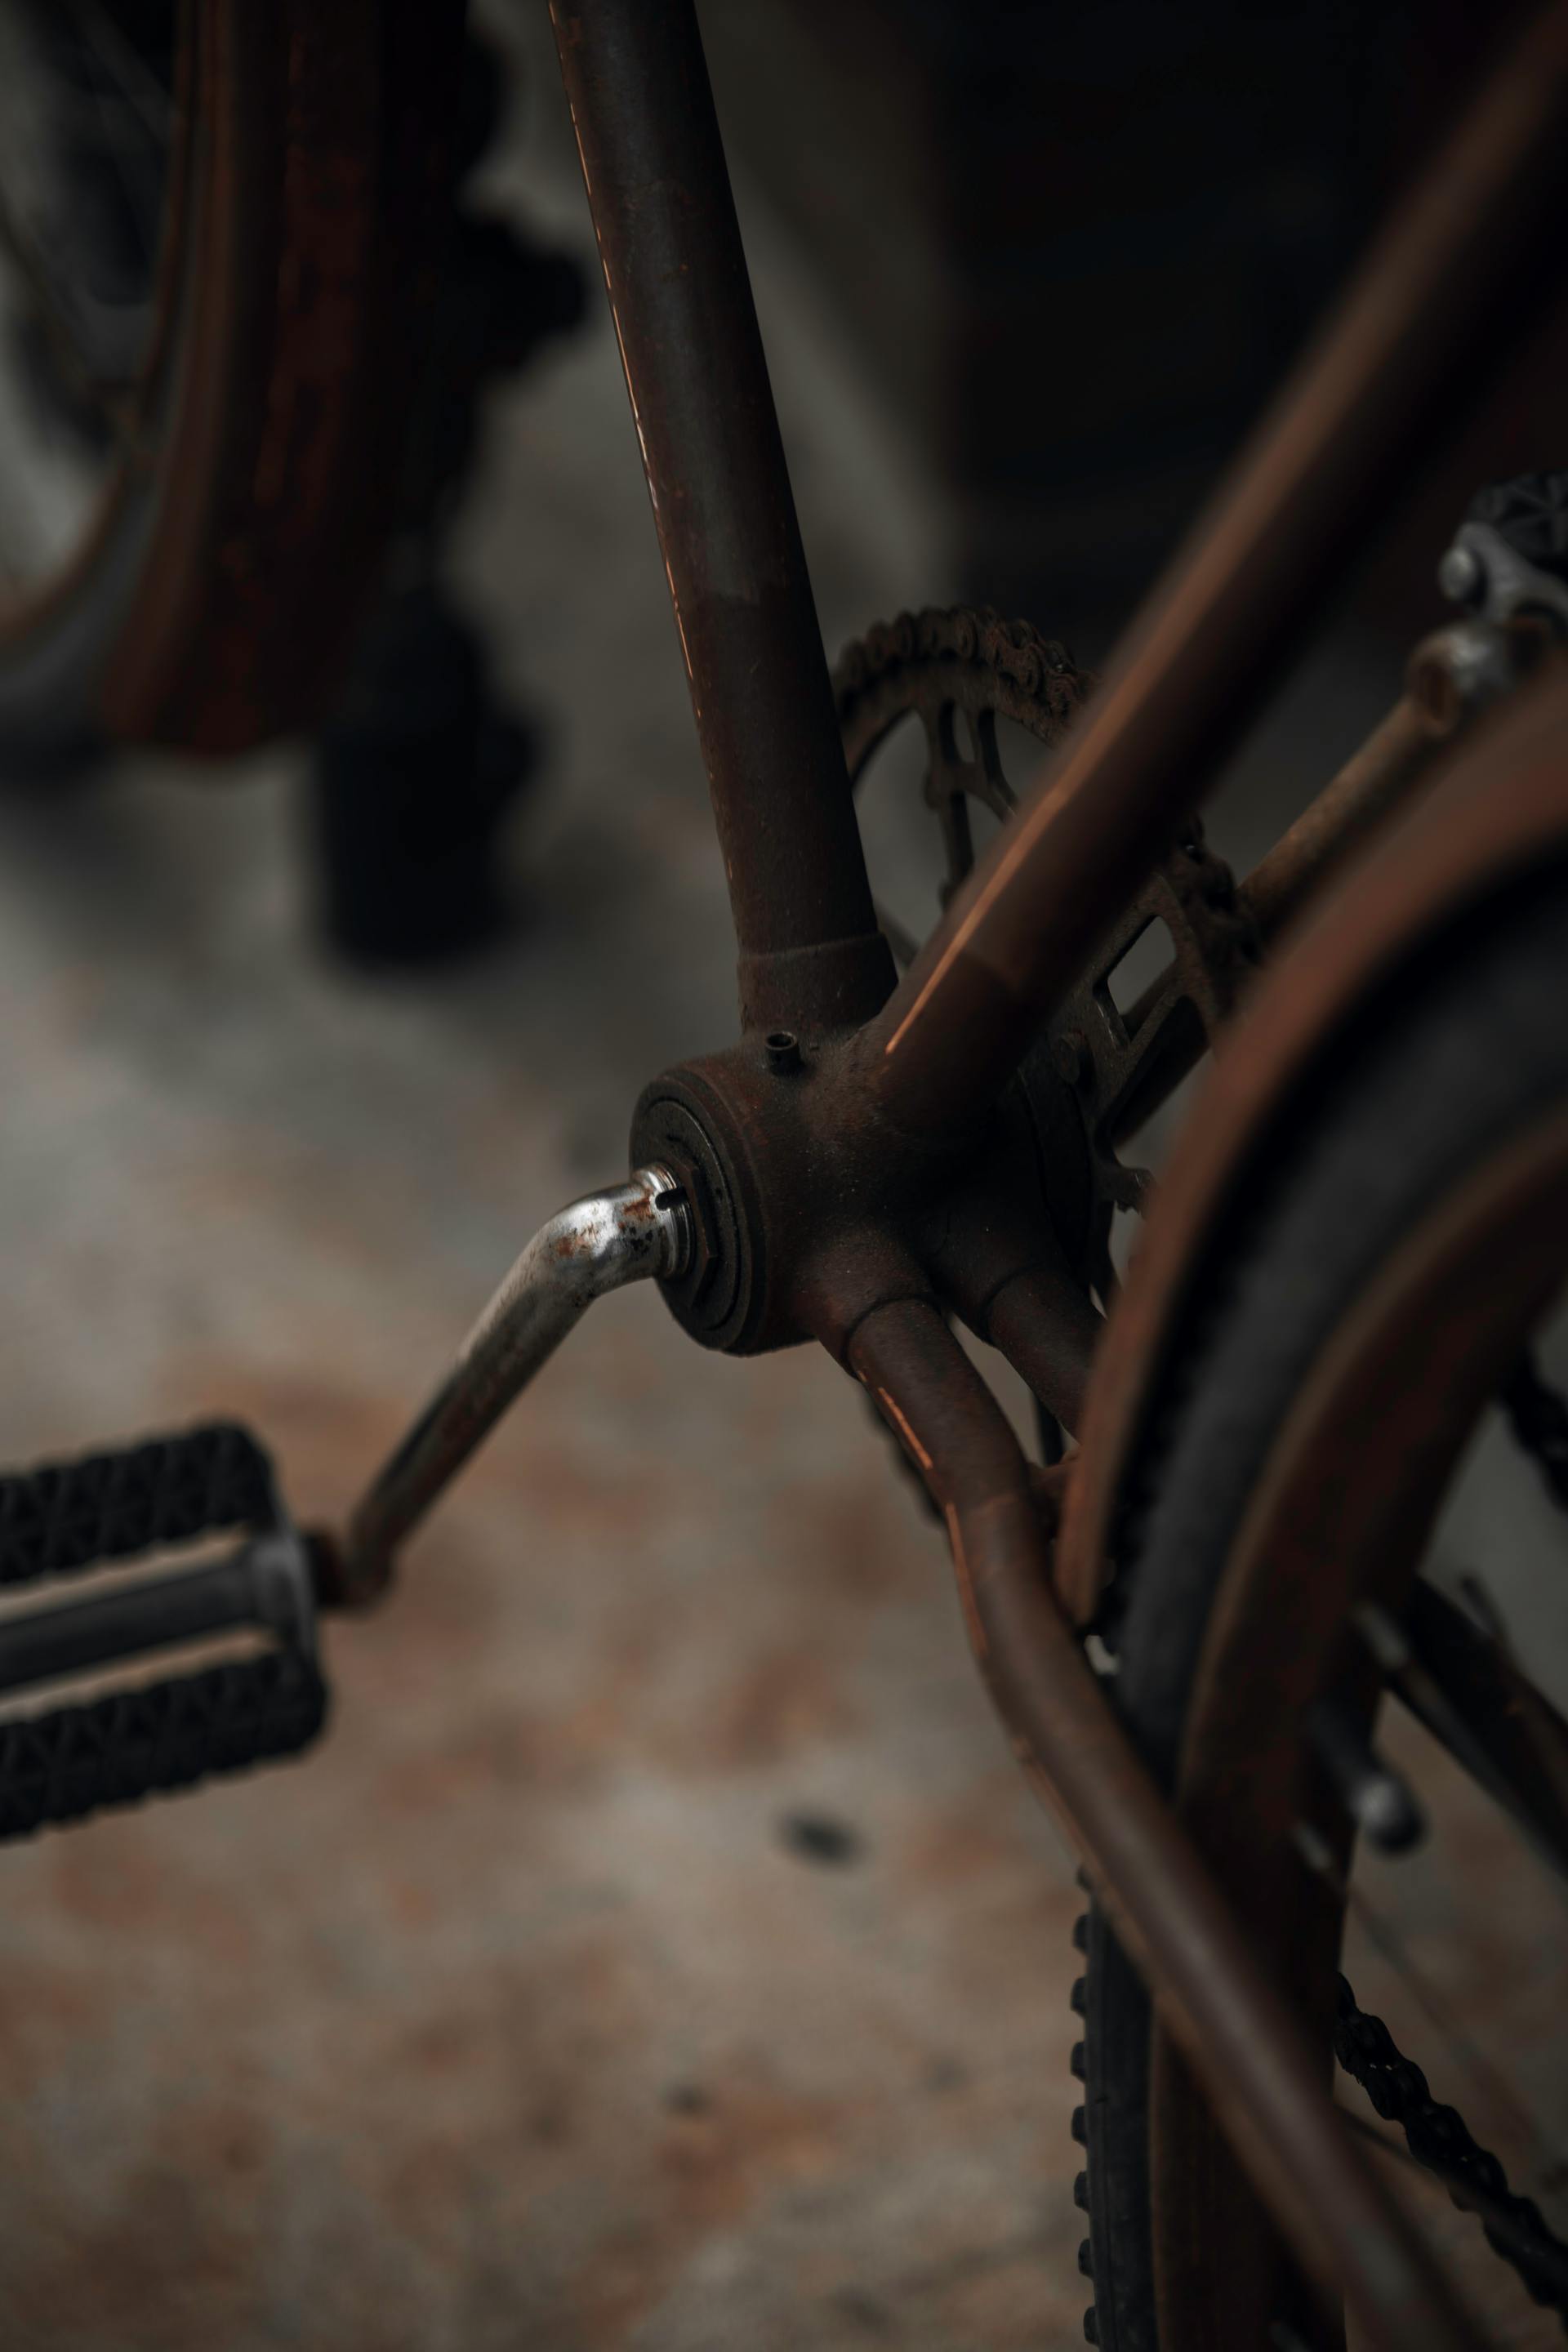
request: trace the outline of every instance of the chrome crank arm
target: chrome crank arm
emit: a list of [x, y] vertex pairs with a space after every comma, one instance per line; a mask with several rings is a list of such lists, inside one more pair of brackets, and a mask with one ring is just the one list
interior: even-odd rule
[[371, 1599], [387, 1581], [394, 1553], [596, 1298], [635, 1281], [681, 1273], [691, 1249], [691, 1227], [686, 1200], [666, 1169], [639, 1169], [626, 1183], [575, 1201], [549, 1220], [527, 1244], [489, 1302], [429, 1403], [370, 1486], [352, 1516], [342, 1553], [330, 1571], [345, 1602]]

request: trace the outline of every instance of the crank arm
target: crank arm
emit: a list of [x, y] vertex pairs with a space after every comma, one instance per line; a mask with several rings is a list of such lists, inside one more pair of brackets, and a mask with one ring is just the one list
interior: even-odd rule
[[353, 1510], [342, 1548], [319, 1538], [327, 1589], [333, 1600], [353, 1606], [375, 1598], [389, 1580], [394, 1553], [596, 1298], [638, 1279], [678, 1275], [685, 1269], [693, 1243], [687, 1202], [670, 1173], [659, 1167], [640, 1169], [625, 1184], [577, 1200], [550, 1219], [526, 1245], [483, 1312], [439, 1388]]
[[[394, 1552], [596, 1297], [637, 1279], [682, 1272], [692, 1246], [686, 1201], [664, 1169], [645, 1168], [622, 1185], [576, 1202], [548, 1221], [519, 1256], [426, 1409], [366, 1493], [341, 1547], [328, 1537], [302, 1538], [288, 1519], [265, 1452], [244, 1429], [226, 1423], [0, 1477], [0, 1597], [27, 1584], [118, 1569], [209, 1535], [241, 1535], [238, 1545], [165, 1572], [97, 1575], [91, 1590], [35, 1608], [0, 1606], [0, 1842], [305, 1748], [322, 1728], [329, 1703], [315, 1642], [317, 1603], [369, 1600], [386, 1583]], [[139, 1659], [198, 1645], [210, 1663], [162, 1681], [103, 1679]], [[42, 1687], [87, 1680], [89, 1690], [46, 1711], [12, 1711], [10, 1702]]]

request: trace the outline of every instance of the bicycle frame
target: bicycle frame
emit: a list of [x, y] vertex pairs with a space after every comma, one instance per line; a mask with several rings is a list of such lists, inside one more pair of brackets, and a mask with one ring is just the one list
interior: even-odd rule
[[[1053, 1591], [1050, 1541], [1060, 1475], [1031, 1470], [999, 1408], [946, 1326], [949, 1308], [1001, 1346], [1066, 1427], [1079, 1429], [1100, 1326], [1045, 1234], [1037, 1182], [997, 1097], [1040, 1025], [1210, 782], [1281, 661], [1390, 499], [1486, 336], [1517, 301], [1564, 174], [1568, 8], [1552, 7], [1518, 46], [1426, 183], [1380, 239], [1330, 331], [1303, 366], [1131, 631], [1084, 720], [900, 979], [878, 926], [691, 0], [552, 0], [552, 14], [714, 807], [738, 943], [742, 1043], [656, 1079], [633, 1123], [640, 1214], [691, 1217], [664, 1258], [666, 1298], [693, 1337], [740, 1353], [816, 1338], [871, 1392], [944, 1512], [973, 1645], [1026, 1772], [1060, 1816], [1174, 2037], [1299, 2257], [1327, 2294], [1347, 2294], [1376, 2343], [1437, 2352], [1474, 2341], [1403, 2218], [1337, 2125], [1315, 2057], [1128, 1741]], [[1411, 726], [1394, 722], [1383, 750], [1346, 773], [1267, 861], [1272, 905], [1294, 903], [1331, 843], [1363, 824], [1370, 797], [1415, 758]], [[477, 1437], [444, 1450], [440, 1412], [417, 1432], [421, 1509]], [[407, 1450], [384, 1473], [377, 1524], [397, 1524]], [[374, 1559], [349, 1585], [362, 1598], [386, 1567]]]

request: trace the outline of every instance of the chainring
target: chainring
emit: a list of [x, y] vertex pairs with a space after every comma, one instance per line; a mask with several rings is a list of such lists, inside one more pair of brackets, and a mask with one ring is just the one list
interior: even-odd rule
[[[1142, 1206], [1150, 1181], [1146, 1169], [1122, 1161], [1118, 1148], [1225, 1022], [1258, 950], [1228, 866], [1206, 847], [1197, 818], [1184, 820], [1162, 863], [1113, 925], [1018, 1073], [1034, 1122], [1047, 1192], [1062, 1242], [1086, 1278], [1104, 1294], [1110, 1278], [1108, 1239], [1113, 1211]], [[916, 715], [926, 737], [925, 803], [938, 819], [948, 867], [940, 891], [943, 906], [973, 866], [971, 803], [1005, 820], [1018, 798], [1004, 767], [996, 721], [1010, 719], [1047, 749], [1058, 743], [1095, 685], [1061, 643], [986, 609], [925, 609], [878, 626], [845, 650], [832, 677], [851, 784], [858, 787], [876, 751], [900, 721]], [[1131, 1003], [1120, 1003], [1110, 983], [1132, 950], [1155, 923], [1165, 926], [1171, 958]], [[917, 944], [885, 915], [882, 925], [901, 961]]]

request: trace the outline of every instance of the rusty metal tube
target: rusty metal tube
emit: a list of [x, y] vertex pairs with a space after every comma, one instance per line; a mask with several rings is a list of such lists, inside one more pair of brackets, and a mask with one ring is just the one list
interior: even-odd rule
[[1102, 1332], [1102, 1320], [1078, 1286], [1059, 1265], [1040, 1264], [1025, 1269], [999, 1288], [989, 1303], [980, 1335], [1012, 1364], [1034, 1394], [1069, 1435], [1080, 1432], [1093, 1355]]
[[1528, 27], [1422, 184], [1379, 238], [1326, 334], [1300, 368], [1130, 633], [1085, 720], [969, 880], [862, 1040], [868, 1084], [892, 1125], [919, 1134], [957, 1126], [994, 1094], [1117, 912], [1149, 872], [1183, 811], [1201, 800], [1285, 652], [1405, 478], [1426, 428], [1471, 368], [1479, 338], [1527, 286], [1541, 235], [1556, 236], [1568, 151], [1568, 6], [1556, 0]]
[[694, 10], [689, 0], [552, 0], [551, 12], [715, 812], [741, 957], [742, 1025], [830, 1026], [862, 1020], [884, 999], [894, 974], [872, 908], [825, 657]]
[[1241, 884], [1239, 897], [1265, 941], [1275, 934], [1310, 894], [1327, 869], [1365, 838], [1409, 788], [1430, 766], [1455, 731], [1416, 697], [1407, 691], [1352, 758]]
[[672, 1176], [662, 1168], [646, 1168], [622, 1185], [575, 1201], [549, 1220], [525, 1246], [479, 1318], [427, 1406], [373, 1482], [350, 1518], [346, 1541], [331, 1570], [339, 1598], [353, 1602], [373, 1598], [385, 1584], [394, 1553], [595, 1300], [634, 1281], [680, 1272], [690, 1243], [688, 1208]]
[[1303, 2265], [1331, 2300], [1342, 2293], [1382, 2352], [1479, 2352], [1478, 2341], [1433, 2269], [1421, 2242], [1336, 2119], [1323, 2075], [1292, 2013], [1263, 1976], [1199, 1856], [1146, 1772], [1051, 1594], [1046, 1541], [1022, 1454], [1001, 1411], [931, 1304], [906, 1299], [873, 1310], [852, 1335], [847, 1360], [899, 1435], [946, 1517], [968, 1632], [989, 1688], [1033, 1786], [1064, 1823], [1120, 1936], [1144, 1972], [1157, 2007]]
[[973, 1332], [1005, 1356], [1048, 1412], [1070, 1434], [1079, 1430], [1093, 1359], [1103, 1329], [1101, 1318], [1070, 1271], [1037, 1202], [1005, 1202], [991, 1181], [973, 1192], [960, 1192], [945, 1203], [939, 1226], [921, 1237], [921, 1255], [945, 1302], [952, 1307]]

